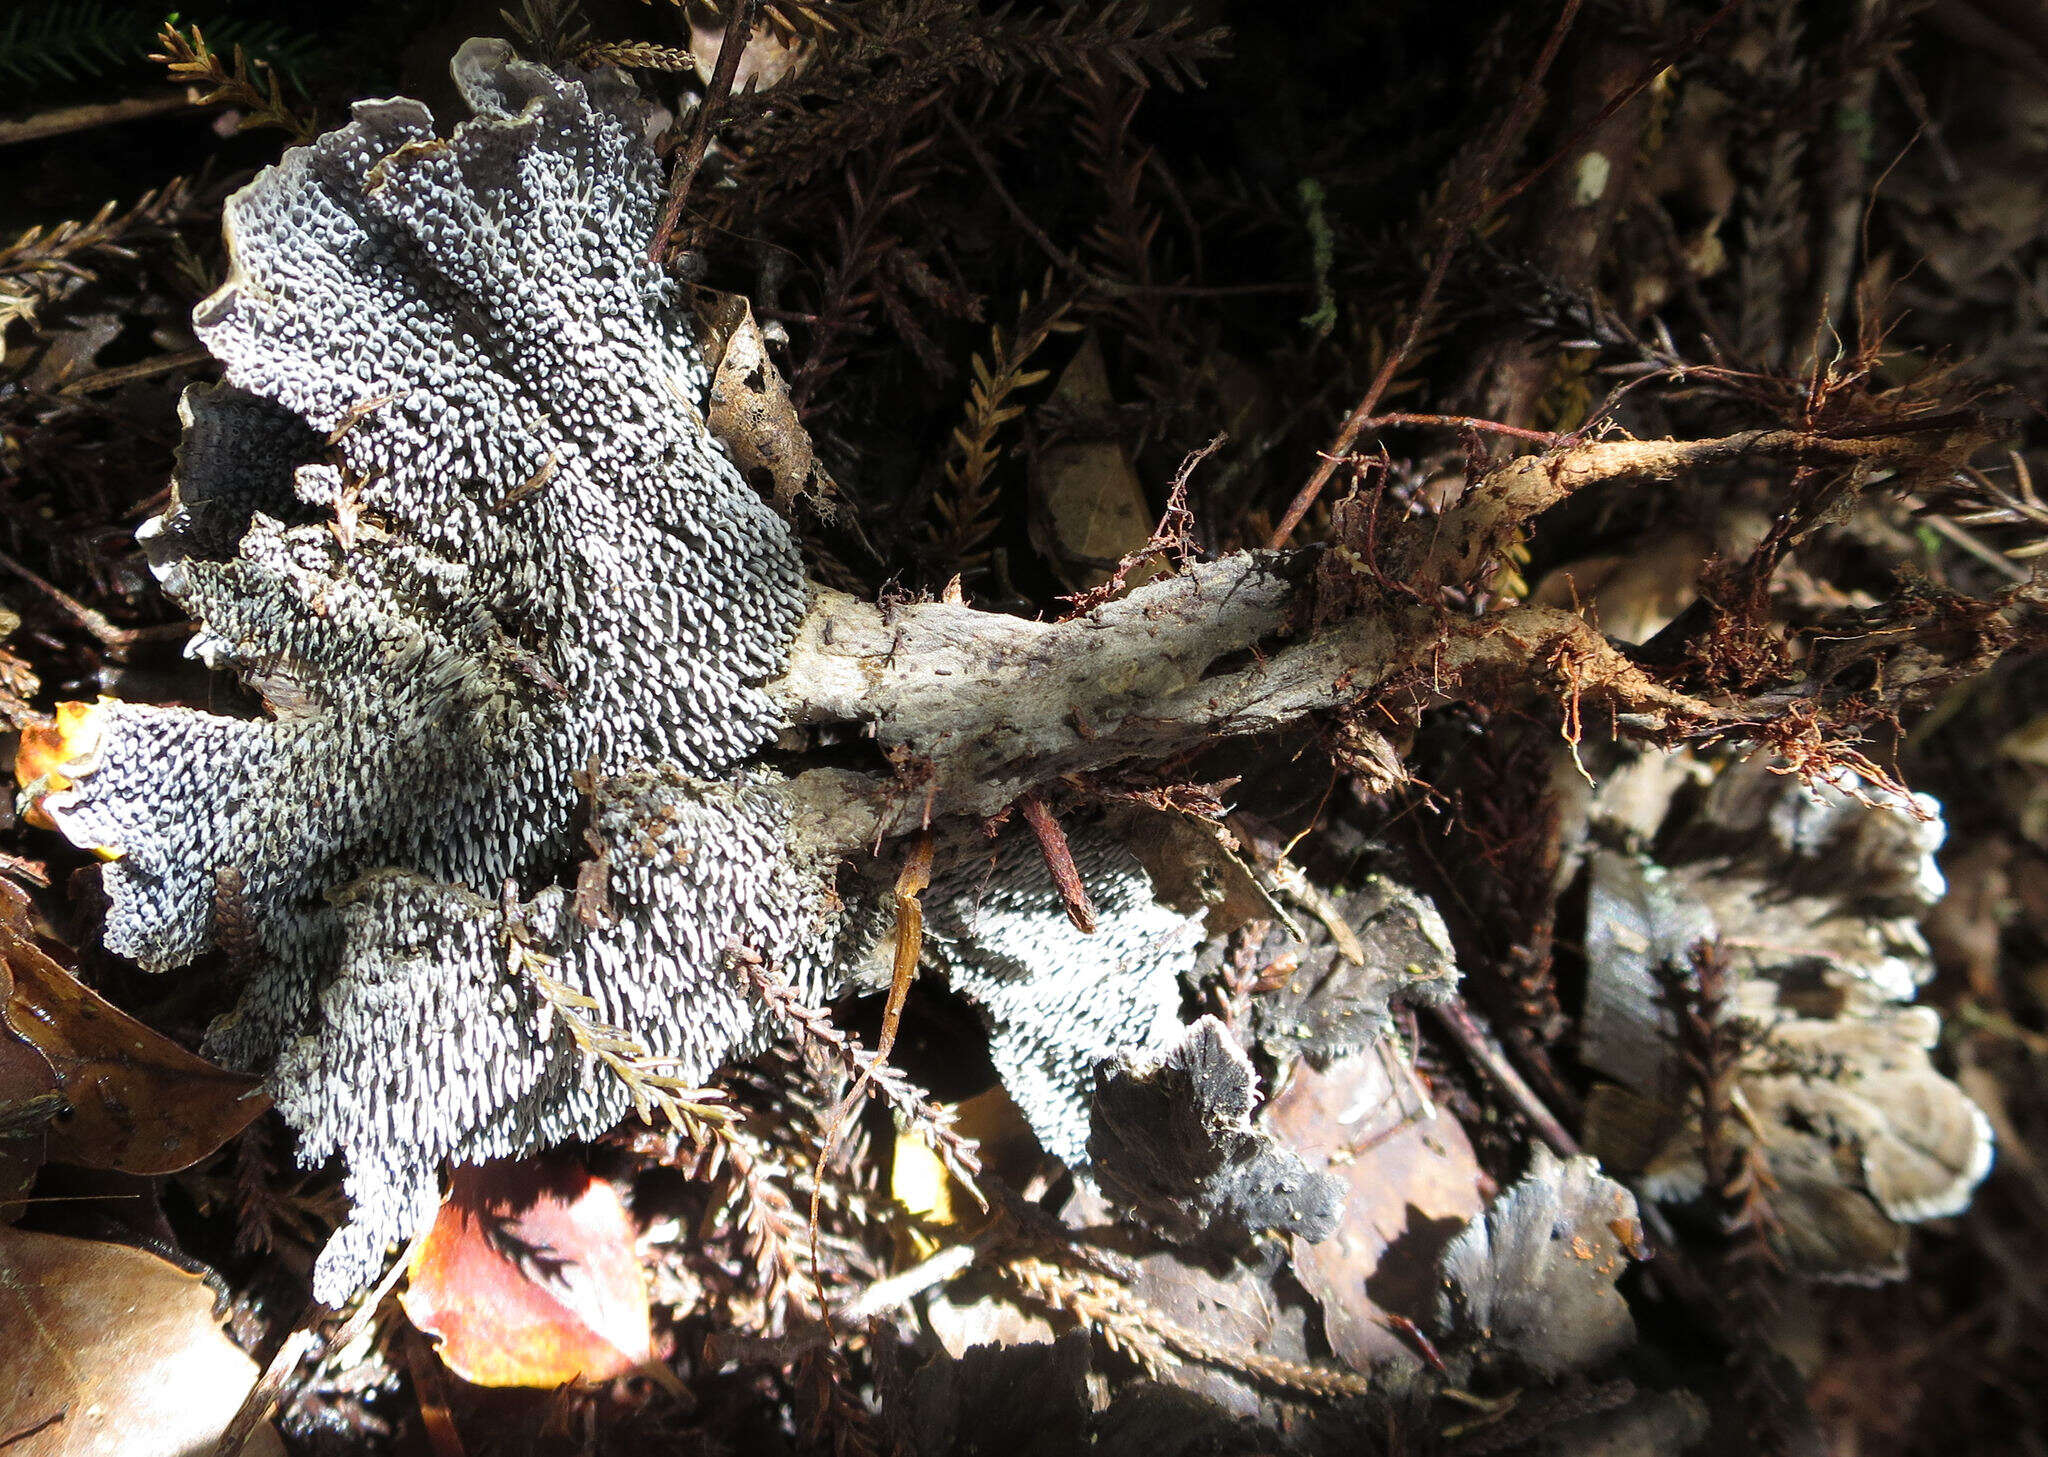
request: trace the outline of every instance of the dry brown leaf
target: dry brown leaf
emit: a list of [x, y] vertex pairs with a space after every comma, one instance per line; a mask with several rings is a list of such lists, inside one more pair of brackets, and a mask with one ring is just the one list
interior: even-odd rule
[[175, 1173], [213, 1152], [269, 1106], [259, 1079], [223, 1070], [128, 1016], [89, 988], [38, 945], [31, 926], [27, 896], [11, 884], [0, 881], [0, 953], [12, 980], [4, 1011], [5, 1030], [46, 1058], [71, 1114], [61, 1124], [51, 1124], [48, 1156], [54, 1160], [145, 1175]]
[[1427, 1106], [1411, 1076], [1401, 1069], [1398, 1091], [1388, 1056], [1376, 1049], [1338, 1059], [1324, 1073], [1303, 1061], [1265, 1111], [1266, 1121], [1316, 1170], [1327, 1169], [1346, 1185], [1345, 1213], [1334, 1234], [1317, 1244], [1293, 1240], [1293, 1267], [1305, 1288], [1321, 1302], [1332, 1351], [1355, 1369], [1365, 1373], [1378, 1363], [1415, 1360], [1416, 1347], [1387, 1323], [1390, 1316], [1421, 1322], [1433, 1308], [1438, 1257], [1469, 1220], [1484, 1211], [1483, 1176], [1463, 1129], [1453, 1118]]
[[704, 348], [713, 373], [706, 421], [712, 433], [731, 451], [742, 471], [758, 488], [766, 479], [777, 510], [788, 516], [799, 499], [806, 499], [823, 514], [829, 511], [837, 489], [821, 463], [791, 401], [787, 385], [774, 366], [748, 300], [738, 295], [705, 293], [698, 311], [705, 327]]
[[[217, 1300], [205, 1281], [143, 1250], [16, 1229], [0, 1229], [0, 1443], [10, 1457], [180, 1457], [211, 1452], [257, 1376], [256, 1364], [224, 1335], [214, 1313]], [[268, 1457], [284, 1450], [267, 1423], [244, 1444], [242, 1457]]]
[[[801, 76], [817, 54], [817, 45], [808, 39], [779, 33], [770, 25], [758, 25], [752, 30], [740, 56], [733, 83], [735, 95], [763, 92], [788, 79]], [[724, 24], [691, 24], [690, 48], [700, 80], [710, 81], [726, 36]]]
[[[1071, 436], [1038, 452], [1034, 460], [1034, 491], [1049, 520], [1053, 563], [1069, 586], [1080, 590], [1104, 583], [1122, 557], [1142, 550], [1151, 539], [1154, 520], [1140, 480], [1122, 444], [1114, 439]], [[1063, 372], [1047, 403], [1065, 416], [1084, 420], [1105, 418], [1115, 409], [1101, 348], [1092, 333]], [[1164, 561], [1151, 560], [1137, 566], [1126, 578], [1126, 588], [1142, 584], [1166, 570]]]
[[1590, 557], [1560, 566], [1543, 577], [1529, 597], [1530, 604], [1586, 612], [1608, 636], [1633, 644], [1645, 643], [1696, 599], [1699, 570], [1712, 551], [1711, 543], [1691, 532], [1675, 531], [1658, 534], [1628, 554]]
[[1121, 835], [1151, 877], [1156, 897], [1186, 915], [1203, 915], [1206, 932], [1211, 938], [1224, 936], [1253, 920], [1273, 920], [1292, 926], [1292, 920], [1229, 843], [1230, 835], [1221, 825], [1182, 814], [1134, 806], [1129, 813], [1129, 829]]

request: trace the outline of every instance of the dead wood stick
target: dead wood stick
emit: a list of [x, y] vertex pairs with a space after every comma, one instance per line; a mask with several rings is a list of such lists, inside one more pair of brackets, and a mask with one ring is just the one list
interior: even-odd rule
[[1587, 485], [1657, 480], [1703, 467], [1767, 457], [1912, 470], [1937, 468], [1969, 442], [1953, 433], [1828, 438], [1795, 431], [1757, 431], [1705, 441], [1604, 441], [1511, 462], [1487, 476], [1456, 506], [1390, 552], [1383, 573], [1412, 591], [1378, 601], [1314, 632], [1298, 630], [1312, 615], [1316, 552], [1239, 554], [1200, 564], [1063, 623], [1035, 622], [941, 602], [886, 608], [822, 590], [780, 678], [766, 685], [792, 724], [857, 725], [898, 765], [916, 768], [916, 784], [842, 770], [810, 771], [790, 783], [786, 797], [834, 845], [921, 827], [932, 814], [992, 815], [1063, 775], [1099, 773], [1128, 762], [1165, 759], [1207, 739], [1271, 732], [1315, 712], [1402, 694], [1418, 706], [1486, 687], [1507, 697], [1548, 690], [1581, 715], [1591, 708], [1638, 732], [1668, 738], [1740, 731], [1754, 705], [1708, 702], [1663, 684], [1576, 614], [1524, 606], [1470, 619], [1436, 606], [1437, 588], [1472, 583], [1521, 525]]
[[711, 136], [731, 94], [742, 57], [750, 37], [758, 0], [727, 0], [731, 7], [712, 75], [689, 136], [672, 169], [672, 179], [664, 209], [649, 248], [649, 258], [658, 264], [663, 262], [671, 239], [680, 221], [683, 206], [709, 148]]
[[1580, 1151], [1577, 1141], [1519, 1073], [1487, 1032], [1477, 1024], [1461, 998], [1430, 1006], [1436, 1022], [1530, 1125], [1532, 1130], [1561, 1158], [1575, 1157]]

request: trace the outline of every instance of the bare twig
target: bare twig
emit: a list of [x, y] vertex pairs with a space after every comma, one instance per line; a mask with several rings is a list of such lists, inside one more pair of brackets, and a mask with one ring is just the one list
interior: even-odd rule
[[123, 628], [8, 555], [0, 552], [0, 568], [13, 573], [45, 595], [80, 627], [106, 648], [110, 656], [119, 661], [133, 647], [142, 642], [164, 640], [188, 634], [189, 628], [176, 624], [129, 628]]
[[0, 122], [0, 146], [37, 141], [46, 141], [54, 137], [186, 110], [196, 104], [193, 97], [178, 92], [122, 99], [110, 102], [74, 105], [48, 109], [17, 120]]
[[1460, 999], [1453, 999], [1430, 1005], [1437, 1023], [1527, 1121], [1534, 1132], [1561, 1157], [1572, 1157], [1579, 1152], [1578, 1144], [1473, 1018]]
[[[915, 787], [850, 771], [813, 769], [785, 786], [783, 794], [826, 840], [848, 844], [926, 826], [932, 814], [995, 815], [1038, 786], [1134, 761], [1172, 757], [1200, 739], [1274, 731], [1316, 712], [1395, 696], [1416, 707], [1484, 687], [1506, 699], [1547, 692], [1663, 740], [1771, 733], [1797, 691], [1779, 681], [1768, 700], [1706, 699], [1674, 686], [1624, 654], [1580, 616], [1547, 608], [1516, 607], [1474, 619], [1444, 606], [1443, 588], [1471, 588], [1524, 523], [1587, 487], [1649, 482], [1701, 468], [1766, 458], [1946, 475], [1976, 437], [1968, 427], [1899, 435], [1823, 436], [1797, 431], [1757, 431], [1705, 441], [1604, 441], [1509, 462], [1483, 479], [1452, 510], [1394, 543], [1381, 569], [1406, 590], [1362, 599], [1352, 614], [1313, 630], [1317, 553], [1245, 553], [1199, 564], [1065, 622], [1034, 622], [942, 602], [883, 608], [822, 590], [771, 693], [796, 724], [859, 724], [898, 764], [919, 766]], [[1888, 692], [1939, 669], [1940, 654], [1906, 657], [1908, 624], [1886, 639]], [[2042, 593], [2024, 585], [1986, 611], [1986, 625], [2037, 623]], [[1849, 656], [1878, 644], [1866, 624], [1840, 647]], [[1817, 678], [1799, 692], [1841, 694], [1837, 678]]]
[[1042, 795], [1035, 792], [1024, 795], [1017, 804], [1027, 824], [1038, 841], [1049, 872], [1072, 924], [1084, 934], [1091, 934], [1096, 930], [1097, 912], [1076, 866], [1065, 834]]
[[1577, 128], [1540, 163], [1488, 200], [1487, 211], [1495, 211], [1520, 195], [1578, 149], [1583, 142], [1651, 86], [1664, 71], [1692, 51], [1724, 20], [1742, 4], [1744, 0], [1725, 0], [1724, 4], [1675, 45], [1657, 54], [1593, 116]]
[[667, 202], [649, 247], [649, 258], [658, 264], [664, 261], [670, 241], [679, 223], [683, 206], [709, 148], [712, 132], [729, 98], [752, 27], [759, 0], [730, 0], [731, 7], [715, 68], [685, 146], [673, 163]]
[[1431, 317], [1452, 260], [1467, 233], [1491, 206], [1485, 191], [1513, 141], [1524, 131], [1540, 99], [1542, 84], [1576, 18], [1584, 0], [1566, 0], [1543, 49], [1493, 135], [1475, 173], [1466, 184], [1466, 194], [1446, 218], [1425, 283], [1398, 346], [1386, 356], [1363, 397], [1344, 422], [1313, 475], [1295, 497], [1270, 536], [1269, 547], [1276, 550], [1285, 545], [1355, 445], [1399, 371], [1413, 351]]

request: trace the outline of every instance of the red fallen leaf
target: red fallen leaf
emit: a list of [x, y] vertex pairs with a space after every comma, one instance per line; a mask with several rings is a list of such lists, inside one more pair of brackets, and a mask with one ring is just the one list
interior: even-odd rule
[[45, 1125], [50, 1160], [155, 1176], [183, 1169], [216, 1150], [269, 1106], [257, 1079], [227, 1071], [190, 1052], [114, 1007], [51, 957], [35, 940], [25, 893], [0, 880], [0, 955], [8, 982], [0, 1029], [46, 1060], [70, 1113]]
[[1326, 1168], [1346, 1182], [1345, 1214], [1335, 1233], [1317, 1245], [1293, 1240], [1293, 1268], [1306, 1289], [1323, 1305], [1326, 1335], [1335, 1354], [1361, 1373], [1390, 1361], [1417, 1363], [1417, 1349], [1398, 1332], [1403, 1321], [1423, 1322], [1435, 1306], [1437, 1260], [1450, 1240], [1486, 1206], [1481, 1190], [1482, 1173], [1461, 1125], [1442, 1111], [1425, 1112], [1417, 1088], [1395, 1088], [1385, 1058], [1375, 1051], [1339, 1058], [1323, 1073], [1302, 1062], [1264, 1112], [1270, 1126], [1318, 1172]]
[[634, 1224], [614, 1188], [567, 1159], [538, 1159], [458, 1169], [434, 1224], [413, 1255], [402, 1306], [417, 1328], [440, 1339], [439, 1355], [452, 1372], [484, 1386], [555, 1387], [571, 1381], [600, 1382], [636, 1371], [653, 1358], [652, 1325], [646, 1281], [635, 1251]]

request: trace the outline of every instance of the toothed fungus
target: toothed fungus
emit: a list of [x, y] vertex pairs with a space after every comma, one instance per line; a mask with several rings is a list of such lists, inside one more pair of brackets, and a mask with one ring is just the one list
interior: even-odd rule
[[[226, 378], [188, 391], [172, 507], [138, 533], [164, 589], [198, 624], [189, 652], [238, 673], [270, 710], [257, 719], [111, 701], [72, 710], [22, 760], [49, 821], [109, 857], [107, 945], [156, 971], [185, 965], [209, 945], [220, 909], [255, 929], [266, 964], [209, 1038], [209, 1051], [238, 1066], [265, 1069], [306, 1162], [341, 1153], [353, 1213], [318, 1260], [315, 1294], [341, 1303], [432, 1210], [443, 1163], [474, 1163], [605, 1131], [645, 1097], [589, 1050], [635, 1048], [652, 1080], [689, 1086], [766, 1042], [770, 1023], [728, 953], [746, 945], [814, 1001], [845, 984], [842, 917], [829, 852], [808, 847], [754, 756], [782, 727], [762, 684], [780, 670], [811, 598], [793, 532], [751, 489], [704, 423], [709, 381], [687, 305], [647, 252], [664, 189], [649, 134], [658, 116], [616, 73], [554, 75], [495, 41], [470, 41], [454, 67], [475, 118], [441, 139], [425, 106], [404, 99], [358, 103], [351, 124], [287, 154], [229, 202], [230, 279], [194, 315]], [[987, 886], [960, 884], [934, 917], [933, 957], [992, 1017], [997, 1064], [1054, 1151], [1082, 1158], [1091, 1067], [1118, 1052], [1154, 1048], [1176, 1028], [1177, 972], [1193, 960], [1184, 921], [1152, 905], [1141, 869], [1088, 852], [1118, 927], [1080, 946], [1048, 881], [1013, 854]]]

